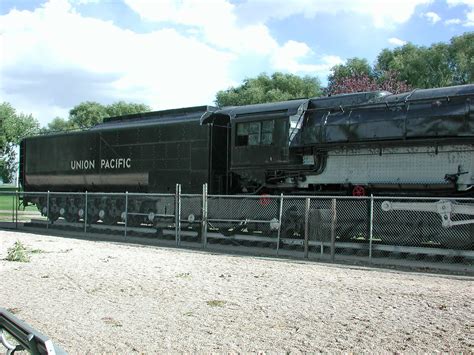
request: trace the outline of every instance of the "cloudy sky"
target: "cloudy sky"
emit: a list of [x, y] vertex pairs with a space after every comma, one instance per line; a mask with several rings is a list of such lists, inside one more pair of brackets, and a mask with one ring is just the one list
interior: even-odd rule
[[325, 84], [331, 67], [352, 57], [365, 57], [372, 63], [382, 48], [393, 48], [409, 42], [419, 45], [429, 45], [435, 42], [447, 42], [453, 36], [474, 30], [474, 0], [174, 0], [51, 0], [47, 1], [21, 0], [0, 0], [0, 100], [9, 102], [20, 111], [33, 114], [44, 125], [56, 116], [66, 117], [70, 108], [83, 101], [90, 100], [107, 104], [119, 100], [145, 103], [156, 109], [212, 104], [217, 91], [241, 83], [244, 78], [277, 71], [316, 76]]

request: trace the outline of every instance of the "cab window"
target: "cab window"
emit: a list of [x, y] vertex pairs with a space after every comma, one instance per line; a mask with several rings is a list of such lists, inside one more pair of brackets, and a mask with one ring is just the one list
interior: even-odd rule
[[267, 121], [247, 122], [237, 123], [237, 127], [236, 146], [244, 146], [267, 145], [271, 145], [273, 142], [273, 133], [275, 124], [274, 120], [265, 120]]

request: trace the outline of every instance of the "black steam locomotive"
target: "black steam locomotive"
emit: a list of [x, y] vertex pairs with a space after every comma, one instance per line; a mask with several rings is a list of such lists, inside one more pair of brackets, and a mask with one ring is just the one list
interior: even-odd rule
[[[396, 95], [385, 92], [367, 92], [273, 103], [220, 108], [203, 106], [153, 112], [108, 118], [104, 122], [85, 131], [63, 133], [26, 138], [20, 145], [20, 182], [25, 192], [23, 204], [33, 204], [53, 222], [61, 217], [70, 222], [84, 221], [114, 224], [125, 219], [123, 211], [128, 211], [127, 225], [153, 224], [158, 227], [157, 217], [173, 210], [173, 197], [168, 203], [137, 196], [125, 202], [123, 196], [99, 195], [58, 194], [48, 197], [34, 192], [99, 192], [174, 193], [177, 184], [181, 184], [183, 193], [201, 193], [203, 184], [207, 182], [209, 194], [225, 195], [240, 194], [364, 195], [373, 194], [460, 196], [473, 196], [474, 172], [474, 85], [459, 86], [415, 91]], [[380, 235], [388, 235], [394, 224], [413, 243], [411, 236], [415, 233], [421, 241], [457, 247], [447, 231], [441, 233], [422, 217], [409, 212], [398, 214], [400, 221], [394, 221], [389, 212], [380, 216], [389, 229], [375, 231]], [[287, 237], [301, 236], [303, 227], [301, 206], [287, 202], [283, 207], [281, 234]], [[346, 221], [339, 219], [338, 239], [366, 234], [366, 217], [353, 218], [354, 212], [348, 204], [342, 214], [348, 216]], [[474, 240], [474, 224], [457, 227], [463, 238], [458, 238], [463, 247], [472, 245]], [[401, 203], [378, 206], [376, 210], [407, 209], [421, 212], [420, 206], [407, 206]], [[268, 224], [245, 227], [264, 231]], [[404, 242], [398, 234], [390, 241]], [[189, 216], [200, 213], [199, 207]]]
[[155, 192], [172, 192], [178, 182], [185, 193], [200, 193], [203, 183], [208, 183], [210, 194], [268, 193], [365, 195], [369, 193], [385, 193], [432, 195], [470, 195], [474, 180], [474, 84], [443, 88], [421, 90], [395, 95], [385, 92], [368, 92], [264, 104], [219, 108], [203, 106], [108, 118], [102, 123], [85, 131], [31, 137], [22, 141], [20, 148], [20, 181], [24, 191]]

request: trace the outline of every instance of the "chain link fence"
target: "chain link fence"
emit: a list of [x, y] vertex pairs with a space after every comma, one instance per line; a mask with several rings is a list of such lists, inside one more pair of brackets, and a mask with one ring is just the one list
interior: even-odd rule
[[405, 198], [399, 197], [337, 197], [329, 196], [313, 197], [262, 195], [229, 196], [225, 195], [208, 195], [206, 184], [202, 194], [181, 194], [181, 187], [177, 185], [176, 192], [172, 194], [106, 193], [0, 192], [0, 227], [24, 230], [44, 230], [59, 231], [94, 238], [113, 236], [129, 241], [148, 242], [157, 241], [166, 245], [171, 245], [267, 255], [276, 255], [326, 261], [381, 264], [416, 267], [453, 268], [473, 272], [474, 250], [474, 199]]

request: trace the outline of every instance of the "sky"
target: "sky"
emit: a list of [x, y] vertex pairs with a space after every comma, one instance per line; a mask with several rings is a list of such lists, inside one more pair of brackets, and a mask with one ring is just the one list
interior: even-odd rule
[[408, 42], [426, 46], [439, 42], [448, 42], [454, 36], [474, 31], [474, 0], [217, 0], [0, 0], [0, 102], [9, 102], [20, 112], [33, 114], [43, 126], [56, 117], [68, 118], [69, 109], [84, 101], [96, 101], [106, 105], [119, 100], [148, 104], [155, 110], [202, 105], [213, 105], [217, 91], [241, 84], [245, 78], [254, 77], [263, 72], [270, 74], [276, 71], [318, 77], [325, 86], [332, 67], [354, 57], [366, 58], [372, 64], [382, 49], [400, 46]]

